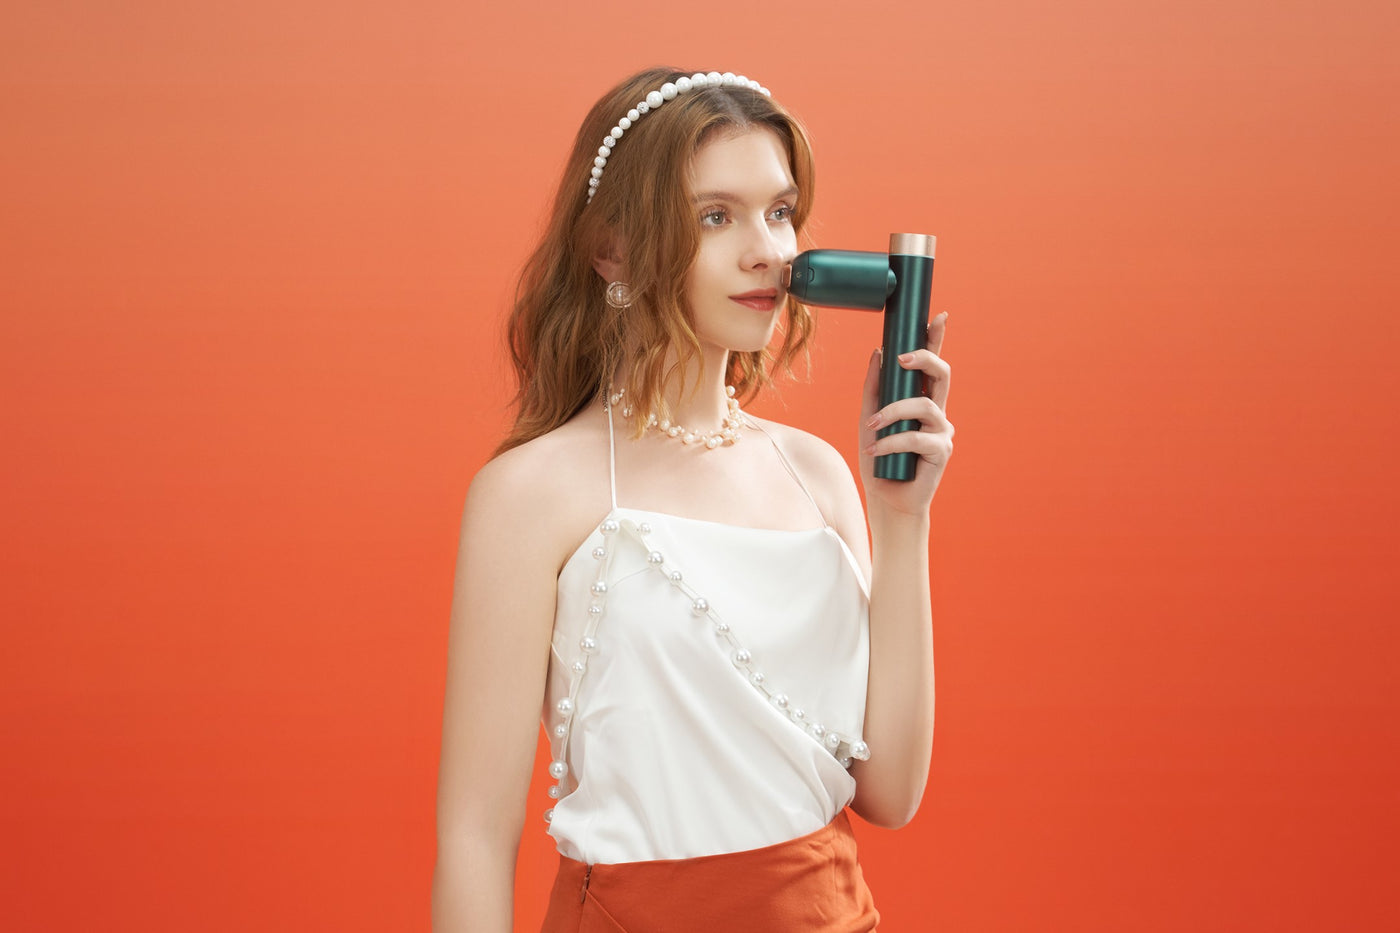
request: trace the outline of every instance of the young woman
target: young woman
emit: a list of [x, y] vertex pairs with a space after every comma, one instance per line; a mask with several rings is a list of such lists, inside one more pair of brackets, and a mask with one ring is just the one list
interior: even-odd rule
[[[953, 430], [944, 415], [950, 369], [938, 356], [946, 315], [933, 319], [927, 348], [888, 363], [923, 372], [930, 393], [876, 410], [877, 354], [871, 357], [858, 443], [869, 522], [847, 464], [830, 445], [800, 430], [750, 416], [737, 406], [803, 352], [812, 331], [808, 311], [785, 293], [784, 275], [813, 202], [813, 162], [804, 130], [759, 84], [742, 77], [654, 68], [629, 78], [598, 101], [583, 123], [558, 192], [547, 233], [525, 270], [509, 329], [520, 385], [515, 429], [473, 481], [465, 505], [451, 629], [439, 799], [433, 922], [436, 930], [510, 930], [515, 857], [527, 809], [543, 814], [562, 856], [545, 930], [870, 930], [879, 920], [855, 859], [846, 806], [880, 826], [904, 825], [919, 805], [929, 764], [934, 702], [927, 550], [930, 503], [951, 451]], [[552, 752], [550, 800], [526, 802], [541, 710]], [[871, 457], [902, 450], [922, 458], [911, 483], [874, 479]], [[906, 418], [923, 428], [875, 440], [878, 428]]]

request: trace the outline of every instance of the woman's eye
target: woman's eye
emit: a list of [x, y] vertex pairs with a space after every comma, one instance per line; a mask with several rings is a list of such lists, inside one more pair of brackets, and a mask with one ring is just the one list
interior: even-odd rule
[[722, 226], [726, 219], [726, 215], [723, 209], [714, 209], [702, 213], [700, 219], [702, 226]]
[[793, 220], [794, 208], [788, 205], [783, 205], [770, 212], [769, 217], [770, 220], [780, 222], [789, 222]]

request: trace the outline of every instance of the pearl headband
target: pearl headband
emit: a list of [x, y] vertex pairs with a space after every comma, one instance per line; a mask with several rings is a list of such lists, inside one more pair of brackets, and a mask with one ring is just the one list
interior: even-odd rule
[[603, 139], [591, 173], [587, 201], [591, 202], [609, 157], [617, 142], [629, 128], [648, 112], [656, 109], [679, 94], [706, 87], [725, 86], [745, 87], [771, 97], [771, 91], [745, 76], [726, 73], [711, 72], [707, 73], [697, 73], [689, 77], [681, 77], [672, 82], [666, 82], [658, 89], [650, 92], [620, 119]]

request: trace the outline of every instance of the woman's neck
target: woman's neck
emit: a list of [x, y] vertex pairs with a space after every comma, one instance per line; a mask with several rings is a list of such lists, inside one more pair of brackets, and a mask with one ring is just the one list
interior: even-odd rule
[[[720, 426], [728, 412], [728, 398], [725, 381], [728, 361], [728, 351], [702, 348], [701, 356], [678, 367], [663, 389], [663, 395], [671, 422], [696, 431], [712, 431]], [[668, 367], [675, 361], [673, 356], [668, 362]], [[659, 417], [659, 412], [651, 412]]]
[[698, 430], [715, 430], [727, 414], [727, 397], [725, 381], [728, 359], [728, 350], [713, 351], [702, 348], [703, 372], [698, 360], [693, 361], [681, 370], [686, 391], [682, 395], [679, 380], [666, 387], [665, 396], [673, 421]]

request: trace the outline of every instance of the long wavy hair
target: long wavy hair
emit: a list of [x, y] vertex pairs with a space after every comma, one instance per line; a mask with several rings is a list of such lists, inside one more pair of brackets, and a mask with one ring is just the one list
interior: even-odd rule
[[[717, 132], [765, 126], [783, 142], [799, 195], [792, 220], [799, 236], [811, 211], [815, 165], [805, 130], [795, 118], [769, 97], [743, 86], [710, 86], [682, 93], [634, 124], [611, 152], [603, 179], [590, 203], [588, 183], [600, 141], [623, 115], [649, 92], [692, 72], [654, 67], [627, 78], [593, 105], [580, 128], [558, 189], [544, 236], [522, 272], [508, 326], [508, 344], [518, 380], [516, 421], [496, 452], [500, 453], [554, 430], [611, 388], [625, 390], [633, 401], [633, 431], [641, 434], [648, 414], [667, 415], [663, 389], [693, 361], [704, 363], [683, 292], [699, 248], [700, 229], [694, 215], [688, 178], [691, 157]], [[771, 383], [773, 372], [790, 373], [794, 361], [805, 356], [814, 321], [807, 308], [788, 295], [781, 342], [760, 351], [730, 353], [726, 381], [745, 399]], [[608, 307], [593, 260], [611, 244], [622, 244], [633, 300], [624, 312]]]

